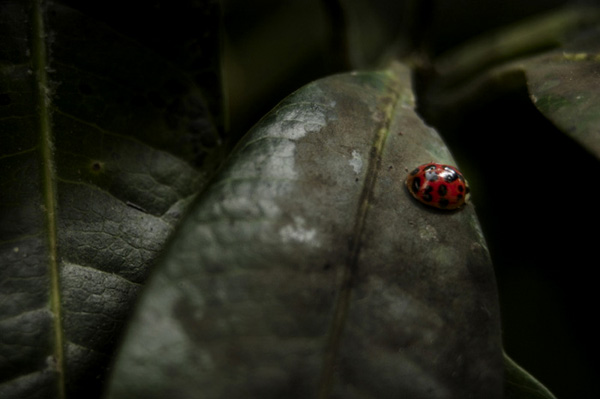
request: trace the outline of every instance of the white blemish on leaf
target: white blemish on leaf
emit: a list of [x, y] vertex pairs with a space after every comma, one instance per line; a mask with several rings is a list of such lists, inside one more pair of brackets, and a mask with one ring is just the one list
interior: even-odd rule
[[319, 246], [319, 243], [315, 240], [317, 232], [314, 228], [310, 229], [306, 227], [306, 223], [305, 219], [299, 216], [293, 217], [294, 221], [293, 224], [286, 225], [279, 230], [281, 237], [284, 242], [291, 242], [293, 241], [302, 243], [306, 243], [310, 244], [314, 246]]
[[328, 105], [320, 104], [311, 104], [311, 106], [307, 106], [292, 108], [285, 108], [284, 111], [277, 114], [277, 122], [262, 127], [263, 130], [255, 132], [254, 137], [258, 139], [265, 137], [273, 137], [286, 138], [295, 141], [302, 139], [308, 134], [320, 131], [334, 115], [332, 111], [333, 107], [329, 103]]
[[352, 166], [354, 170], [355, 173], [358, 174], [361, 172], [363, 166], [363, 162], [360, 154], [357, 150], [353, 150], [352, 153], [352, 159], [348, 162], [350, 166]]
[[420, 238], [426, 241], [438, 241], [438, 239], [437, 232], [435, 228], [429, 225], [424, 225], [419, 228], [419, 234]]
[[47, 356], [45, 360], [46, 366], [46, 368], [48, 371], [55, 372], [58, 370], [58, 367], [56, 359], [54, 356], [50, 355], [51, 356]]

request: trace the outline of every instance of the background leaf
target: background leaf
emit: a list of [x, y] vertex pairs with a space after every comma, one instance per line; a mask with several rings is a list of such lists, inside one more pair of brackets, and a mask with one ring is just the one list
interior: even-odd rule
[[563, 47], [548, 54], [534, 58], [526, 62], [524, 68], [526, 74], [528, 87], [532, 100], [538, 109], [562, 131], [570, 136], [598, 159], [600, 159], [600, 88], [600, 78], [597, 72], [597, 66], [600, 59], [600, 30], [596, 28], [582, 33]]
[[[598, 171], [598, 158], [592, 149], [599, 133], [590, 122], [598, 106], [590, 92], [596, 84], [590, 61], [565, 59], [593, 44], [598, 10], [567, 7], [474, 39], [434, 60], [439, 76], [420, 74], [419, 110], [444, 136], [471, 182], [472, 194], [495, 267], [499, 288], [505, 350], [558, 397], [597, 397], [599, 391], [594, 381], [598, 371], [596, 359], [600, 351], [594, 335], [589, 329], [587, 315], [594, 310], [594, 282], [584, 278], [586, 266], [594, 256], [594, 237], [576, 234], [598, 221], [598, 216], [576, 206], [578, 195], [561, 200], [535, 183], [544, 174], [554, 182], [568, 182], [571, 187], [588, 187], [588, 171]], [[544, 101], [534, 104], [533, 100], [542, 93], [532, 91], [542, 89], [555, 98], [580, 87], [582, 98], [565, 106], [582, 121], [576, 126], [555, 119], [560, 108], [541, 110]], [[543, 82], [548, 70], [559, 65], [564, 78], [562, 87], [534, 86], [534, 81]], [[517, 176], [526, 176], [523, 184], [517, 182]], [[586, 82], [584, 89], [579, 81]]]
[[435, 62], [434, 71], [439, 75], [429, 83], [422, 102], [423, 112], [438, 124], [448, 124], [448, 119], [455, 120], [463, 118], [483, 101], [488, 102], [507, 94], [526, 87], [535, 106], [564, 133], [574, 139], [588, 151], [600, 158], [600, 135], [597, 130], [599, 110], [597, 91], [599, 83], [595, 72], [596, 54], [600, 43], [597, 24], [600, 19], [600, 11], [593, 7], [567, 7], [559, 11], [554, 11], [487, 34], [441, 56]]
[[523, 369], [505, 354], [504, 356], [505, 370], [505, 399], [556, 399], [554, 395], [538, 381]]
[[213, 163], [208, 156], [220, 139], [202, 90], [189, 75], [143, 45], [73, 9], [54, 3], [15, 1], [0, 2], [0, 171], [0, 354], [0, 398], [97, 397], [116, 342], [148, 270], [183, 211], [205, 179], [200, 170], [208, 171]]
[[416, 116], [408, 69], [398, 65], [386, 71], [338, 75], [312, 83], [287, 98], [244, 137], [222, 170], [198, 200], [166, 252], [144, 294], [114, 368], [109, 398], [174, 396], [215, 398], [220, 397], [268, 398], [293, 397], [387, 398], [402, 395], [413, 398], [502, 397], [502, 358], [496, 290], [492, 268], [472, 205], [461, 211], [448, 213], [427, 209], [411, 198], [402, 184], [408, 170], [426, 161], [453, 162], [440, 137]]

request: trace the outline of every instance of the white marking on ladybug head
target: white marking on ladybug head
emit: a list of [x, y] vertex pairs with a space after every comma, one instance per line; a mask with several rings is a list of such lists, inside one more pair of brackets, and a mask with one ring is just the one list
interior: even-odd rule
[[436, 181], [438, 178], [438, 176], [434, 169], [430, 170], [427, 170], [425, 173], [425, 178], [429, 181]]

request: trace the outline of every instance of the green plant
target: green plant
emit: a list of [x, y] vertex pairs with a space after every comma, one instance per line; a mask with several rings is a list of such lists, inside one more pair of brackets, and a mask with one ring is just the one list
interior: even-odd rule
[[[177, 2], [90, 2], [0, 1], [0, 366], [0, 398], [135, 397], [269, 397], [554, 398], [549, 391], [504, 354], [497, 288], [492, 261], [499, 277], [501, 303], [513, 311], [505, 271], [536, 273], [543, 267], [562, 278], [564, 267], [575, 268], [593, 254], [593, 239], [579, 231], [589, 223], [574, 207], [573, 198], [588, 206], [587, 181], [595, 175], [600, 150], [598, 128], [598, 9], [569, 6], [549, 12], [536, 2], [521, 14], [510, 6], [494, 32], [469, 42], [483, 27], [466, 28], [442, 16], [458, 7], [431, 1], [380, 2], [338, 1], [244, 3], [184, 0]], [[452, 163], [456, 159], [473, 187], [473, 203], [457, 213], [429, 210], [412, 200], [402, 185], [408, 169], [428, 160]], [[567, 289], [581, 309], [591, 311], [591, 284], [574, 277], [563, 280], [584, 290]], [[582, 397], [594, 394], [589, 383], [560, 392]], [[535, 298], [516, 296], [517, 306], [538, 305]], [[550, 362], [561, 349], [548, 347], [543, 362]], [[534, 17], [514, 26], [507, 23], [527, 14]], [[453, 16], [484, 13], [475, 6]], [[580, 366], [574, 373], [591, 372]]]

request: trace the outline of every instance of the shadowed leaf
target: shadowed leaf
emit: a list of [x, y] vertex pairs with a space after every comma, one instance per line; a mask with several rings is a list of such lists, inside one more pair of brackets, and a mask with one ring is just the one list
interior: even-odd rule
[[97, 397], [117, 339], [129, 315], [130, 308], [154, 260], [180, 216], [205, 179], [196, 167], [211, 149], [201, 144], [201, 137], [218, 138], [197, 85], [181, 71], [136, 42], [70, 8], [38, 1], [5, 1], [0, 4], [0, 290], [0, 395], [3, 399], [32, 398]]
[[596, 26], [600, 18], [600, 8], [569, 7], [484, 36], [442, 56], [436, 62], [435, 71], [440, 75], [429, 88], [423, 104], [424, 112], [433, 119], [454, 118], [459, 119], [468, 115], [469, 107], [501, 96], [506, 93], [526, 87], [535, 106], [562, 131], [595, 156], [600, 159], [600, 132], [598, 128], [600, 121], [600, 79], [597, 74], [600, 44], [600, 32]]
[[524, 63], [524, 68], [531, 97], [536, 107], [562, 131], [569, 135], [586, 149], [600, 159], [600, 76], [598, 72], [600, 64], [600, 29], [595, 29], [583, 33], [558, 50], [542, 56], [534, 58]]
[[130, 326], [111, 379], [108, 398], [146, 397], [209, 398], [393, 398], [431, 398], [502, 397], [502, 354], [495, 281], [487, 250], [471, 204], [461, 211], [447, 213], [427, 208], [413, 199], [402, 184], [409, 169], [431, 160], [453, 164], [451, 156], [436, 132], [424, 124], [415, 113], [409, 71], [398, 64], [386, 71], [345, 74], [324, 79], [304, 87], [284, 100], [245, 136], [220, 172], [196, 202], [155, 271]]

